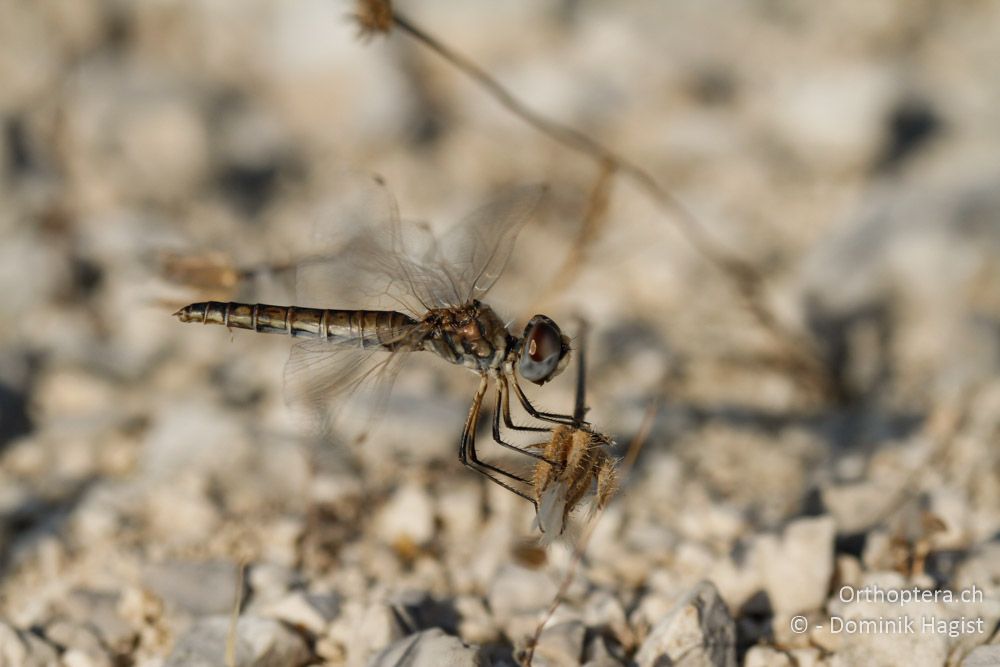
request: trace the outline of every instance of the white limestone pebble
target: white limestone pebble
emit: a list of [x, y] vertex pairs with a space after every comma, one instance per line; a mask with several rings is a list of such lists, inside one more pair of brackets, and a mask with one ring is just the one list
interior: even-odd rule
[[653, 667], [662, 663], [686, 667], [736, 667], [735, 625], [727, 607], [712, 582], [703, 581], [697, 585], [675, 605], [672, 611], [655, 626], [640, 647], [635, 657], [637, 667]]
[[375, 529], [379, 537], [388, 544], [398, 544], [402, 539], [418, 545], [427, 544], [433, 537], [435, 532], [433, 503], [427, 491], [420, 485], [413, 483], [407, 483], [399, 488], [379, 511], [375, 523]]
[[432, 628], [397, 641], [373, 657], [368, 664], [369, 667], [393, 667], [404, 664], [408, 667], [478, 667], [482, 664], [478, 657], [478, 650], [465, 644], [457, 638], [446, 634], [440, 629]]
[[545, 627], [536, 646], [532, 665], [539, 667], [575, 667], [581, 663], [586, 628], [583, 622], [576, 620], [570, 620]]
[[1000, 645], [988, 645], [980, 646], [971, 651], [961, 663], [962, 667], [994, 667], [1000, 664]]
[[66, 665], [84, 667], [112, 667], [113, 661], [102, 645], [100, 640], [93, 630], [83, 625], [62, 621], [57, 621], [45, 628], [46, 639], [63, 648], [62, 660]]
[[[304, 640], [278, 621], [256, 617], [240, 617], [236, 629], [235, 655], [237, 667], [296, 667], [311, 661], [311, 654]], [[226, 663], [225, 655], [232, 619], [224, 615], [201, 618], [179, 638], [166, 662], [164, 667], [217, 667]]]
[[325, 632], [331, 620], [335, 618], [339, 612], [339, 600], [333, 596], [310, 595], [301, 591], [295, 591], [261, 609], [260, 615], [280, 620], [296, 628], [301, 628], [314, 635], [320, 635]]
[[242, 586], [235, 563], [224, 561], [164, 561], [166, 562], [148, 566], [144, 574], [144, 583], [170, 606], [195, 616], [226, 613], [231, 611], [236, 597], [237, 586]]
[[834, 563], [834, 552], [835, 522], [830, 516], [795, 520], [784, 531], [780, 539], [773, 536], [763, 536], [757, 545], [759, 560], [764, 569], [764, 578], [772, 606], [776, 613], [792, 614], [820, 608], [825, 601]]
[[518, 614], [535, 612], [545, 608], [552, 600], [558, 587], [549, 574], [540, 570], [533, 570], [516, 565], [510, 564], [502, 567], [494, 579], [488, 594], [488, 603], [495, 617], [501, 622]]
[[58, 664], [58, 655], [54, 647], [32, 633], [21, 630], [7, 624], [0, 622], [0, 665], [7, 665], [23, 667], [47, 667]]

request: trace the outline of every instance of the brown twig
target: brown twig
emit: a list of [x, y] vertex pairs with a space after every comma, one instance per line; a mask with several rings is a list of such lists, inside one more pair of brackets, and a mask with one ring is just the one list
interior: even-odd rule
[[620, 473], [622, 481], [627, 478], [635, 464], [642, 448], [645, 444], [653, 425], [653, 421], [659, 409], [659, 399], [654, 398], [648, 406], [638, 430], [631, 442], [625, 456], [620, 465]]
[[598, 237], [608, 218], [607, 216], [616, 167], [609, 161], [601, 164], [599, 173], [590, 191], [580, 228], [563, 262], [552, 281], [545, 289], [532, 310], [534, 312], [543, 310], [539, 305], [545, 303], [554, 295], [561, 293], [578, 275], [590, 247]]
[[835, 387], [815, 349], [808, 339], [784, 326], [766, 304], [764, 277], [757, 268], [727, 250], [723, 250], [717, 242], [709, 238], [695, 216], [644, 169], [583, 132], [539, 114], [517, 98], [481, 67], [444, 44], [398, 12], [392, 11], [392, 21], [397, 28], [437, 54], [480, 86], [510, 112], [555, 141], [602, 164], [610, 164], [644, 191], [669, 218], [673, 219], [682, 234], [692, 247], [726, 276], [746, 304], [750, 313], [785, 351], [788, 360], [785, 366], [802, 386], [825, 397], [835, 395]]

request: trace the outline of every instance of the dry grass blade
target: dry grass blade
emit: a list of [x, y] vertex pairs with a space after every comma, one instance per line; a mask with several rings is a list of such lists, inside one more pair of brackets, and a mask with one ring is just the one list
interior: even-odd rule
[[968, 426], [972, 416], [971, 407], [974, 403], [981, 389], [977, 384], [965, 389], [954, 402], [936, 405], [927, 418], [923, 428], [923, 434], [933, 444], [925, 456], [911, 468], [898, 485], [883, 509], [875, 518], [878, 523], [885, 522], [898, 513], [909, 503], [919, 496], [922, 488], [921, 481], [929, 472], [936, 473], [942, 469], [951, 455], [957, 439]]
[[224, 660], [226, 667], [237, 667], [237, 638], [238, 622], [243, 602], [243, 597], [245, 574], [247, 563], [247, 559], [241, 559], [237, 573], [236, 590], [234, 603], [231, 615], [229, 631], [227, 637]]
[[692, 247], [721, 272], [744, 301], [750, 313], [782, 349], [787, 361], [782, 366], [803, 389], [827, 398], [837, 395], [836, 388], [814, 346], [808, 339], [785, 326], [775, 315], [767, 304], [764, 276], [757, 268], [721, 246], [707, 235], [695, 216], [647, 171], [580, 130], [550, 119], [532, 109], [512, 94], [480, 66], [455, 51], [398, 12], [393, 12], [392, 19], [395, 26], [441, 57], [473, 80], [514, 115], [567, 148], [587, 156], [603, 165], [611, 165], [646, 193], [664, 214], [673, 220]]

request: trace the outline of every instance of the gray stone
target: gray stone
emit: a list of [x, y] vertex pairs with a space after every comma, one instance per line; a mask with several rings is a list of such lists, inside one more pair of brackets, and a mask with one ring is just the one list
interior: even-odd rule
[[586, 661], [582, 667], [622, 667], [623, 663], [611, 653], [603, 637], [599, 636], [593, 638], [588, 647], [585, 656]]
[[735, 625], [726, 605], [711, 582], [703, 581], [696, 586], [676, 604], [672, 611], [654, 627], [637, 652], [635, 660], [638, 667], [653, 667], [664, 663], [680, 667], [736, 667]]
[[478, 650], [465, 644], [457, 638], [446, 634], [438, 628], [432, 628], [397, 641], [374, 656], [368, 663], [368, 667], [395, 667], [402, 665], [409, 667], [479, 667], [481, 663]]
[[184, 561], [170, 561], [149, 566], [145, 569], [144, 584], [168, 604], [182, 611], [198, 616], [227, 613], [231, 612], [236, 598], [236, 588], [238, 581], [238, 569], [235, 564], [225, 561], [190, 562]]
[[545, 628], [539, 639], [534, 652], [533, 667], [575, 667], [581, 663], [581, 659], [586, 629], [582, 622], [571, 620]]
[[367, 603], [348, 597], [344, 602], [340, 615], [330, 623], [326, 636], [332, 646], [338, 647], [337, 651], [342, 652], [349, 666], [363, 664], [379, 651], [408, 635], [412, 630], [406, 627], [400, 616], [392, 606], [383, 600], [378, 600]]
[[58, 655], [56, 649], [34, 634], [17, 629], [0, 621], [0, 665], [15, 667], [49, 667], [58, 664]]
[[543, 609], [549, 605], [557, 591], [557, 587], [548, 574], [542, 571], [529, 569], [514, 565], [507, 565], [502, 568], [493, 581], [488, 594], [489, 605], [496, 618], [502, 623], [518, 614], [534, 612]]
[[[99, 638], [90, 628], [80, 625], [63, 621], [57, 621], [45, 627], [45, 635], [48, 640], [61, 647], [67, 652], [72, 651], [74, 656], [73, 660], [80, 664], [86, 664], [95, 667], [112, 667], [113, 662], [107, 652], [102, 646]], [[64, 653], [63, 662], [67, 661]]]
[[835, 525], [833, 519], [828, 517], [801, 519], [789, 524], [780, 540], [766, 535], [757, 545], [757, 554], [764, 569], [764, 578], [774, 611], [791, 614], [820, 608], [824, 603], [833, 569]]
[[[224, 480], [236, 475], [235, 471], [245, 474], [251, 449], [245, 433], [244, 425], [231, 413], [220, 410], [205, 399], [193, 397], [164, 406], [159, 412], [145, 440], [140, 463], [145, 474], [152, 480], [173, 480], [182, 475], [194, 473], [215, 475]], [[207, 448], [203, 443], [213, 443]]]
[[[236, 628], [235, 655], [237, 667], [294, 667], [305, 664], [312, 659], [310, 651], [302, 638], [277, 621], [255, 617], [240, 617]], [[164, 667], [216, 667], [226, 664], [226, 650], [232, 619], [223, 615], [200, 619], [179, 638]]]
[[883, 481], [864, 480], [858, 482], [838, 484], [826, 484], [821, 489], [823, 504], [834, 518], [839, 530], [844, 533], [864, 532], [870, 529], [884, 513], [887, 504], [893, 496], [893, 490]]
[[434, 507], [431, 497], [423, 487], [417, 484], [410, 483], [399, 488], [377, 514], [375, 522], [375, 531], [387, 544], [396, 544], [403, 540], [419, 545], [428, 543], [433, 537], [435, 532], [434, 517]]
[[342, 601], [340, 596], [335, 593], [308, 593], [305, 597], [307, 603], [321, 615], [326, 622], [330, 622], [339, 616], [341, 609]]
[[1000, 665], [1000, 644], [979, 646], [968, 654], [961, 664], [961, 667], [995, 667]]
[[[862, 594], [864, 588], [901, 591], [912, 587], [912, 580], [894, 571], [867, 573], [856, 596], [840, 590], [826, 604], [826, 614], [850, 620], [871, 619], [899, 619], [907, 616], [914, 625], [915, 632], [846, 632], [847, 628], [829, 638], [813, 631], [814, 640], [820, 647], [824, 644], [834, 646], [836, 650], [830, 662], [838, 667], [860, 664], [893, 665], [905, 665], [915, 667], [930, 667], [945, 664], [956, 642], [965, 638], [950, 638], [944, 633], [924, 631], [921, 626], [924, 618], [950, 618], [964, 611], [961, 605], [929, 600], [911, 600], [905, 603]], [[774, 624], [776, 639], [781, 641], [784, 628], [790, 627], [787, 622], [776, 620]], [[832, 624], [824, 628], [824, 633], [830, 632], [833, 628]]]
[[744, 662], [744, 667], [793, 667], [794, 664], [791, 657], [786, 653], [777, 650], [768, 646], [752, 646], [746, 655]]
[[994, 376], [1000, 361], [995, 337], [974, 313], [971, 294], [994, 290], [1000, 281], [995, 259], [1000, 236], [996, 220], [1000, 205], [995, 168], [992, 173], [942, 177], [925, 172], [889, 187], [876, 189], [860, 203], [859, 214], [832, 227], [826, 242], [818, 244], [802, 264], [812, 324], [817, 337], [840, 356], [839, 373], [849, 388], [857, 392], [876, 390], [886, 373], [898, 374], [897, 383], [925, 382], [924, 391], [946, 397]]
[[314, 635], [323, 634], [329, 623], [339, 614], [340, 602], [336, 596], [328, 595], [310, 595], [299, 591], [295, 591], [267, 605], [260, 611], [261, 615], [278, 619], [294, 627], [306, 630]]
[[291, 568], [281, 564], [266, 562], [253, 565], [249, 570], [247, 579], [255, 601], [272, 601], [282, 597], [300, 580], [295, 571]]
[[470, 643], [484, 644], [497, 641], [500, 637], [500, 632], [495, 621], [483, 601], [477, 596], [461, 596], [454, 600], [455, 609], [459, 616], [457, 627], [458, 634], [464, 640]]
[[114, 653], [126, 653], [135, 640], [135, 631], [119, 612], [118, 607], [120, 600], [119, 594], [89, 589], [76, 589], [66, 596], [62, 609], [70, 621], [80, 624], [84, 624], [96, 631], [102, 643]]
[[[947, 639], [918, 631], [906, 637], [888, 634], [864, 636], [860, 638], [852, 636], [846, 638], [843, 645], [829, 662], [836, 667], [851, 667], [855, 665], [905, 665], [909, 667], [936, 667], [947, 664], [948, 650]], [[919, 628], [920, 618], [913, 616], [915, 622]]]
[[635, 638], [634, 633], [628, 622], [624, 608], [620, 600], [608, 591], [598, 590], [589, 595], [584, 608], [584, 621], [588, 628], [596, 628], [600, 631], [609, 632], [621, 644], [625, 646], [631, 646], [635, 644]]

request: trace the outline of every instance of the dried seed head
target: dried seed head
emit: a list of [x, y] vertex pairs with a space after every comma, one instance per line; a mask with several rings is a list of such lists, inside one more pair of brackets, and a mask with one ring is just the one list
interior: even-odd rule
[[164, 252], [158, 258], [162, 275], [167, 281], [204, 292], [232, 295], [241, 278], [241, 273], [228, 258], [217, 253], [212, 253], [197, 255], [187, 255], [171, 252]]
[[588, 466], [591, 455], [591, 433], [583, 429], [574, 429], [570, 439], [570, 443], [565, 460], [567, 468], [578, 470], [584, 469]]
[[353, 17], [359, 28], [359, 37], [364, 40], [368, 40], [375, 36], [388, 34], [393, 24], [393, 14], [390, 0], [357, 0], [356, 9]]
[[605, 457], [599, 465], [596, 476], [596, 484], [595, 509], [600, 510], [605, 508], [618, 489], [617, 461], [610, 457]]
[[[543, 453], [547, 461], [540, 461], [536, 466], [534, 480], [535, 497], [538, 503], [538, 524], [546, 542], [562, 534], [565, 529], [568, 517], [590, 491], [595, 488], [591, 509], [592, 513], [604, 507], [616, 490], [615, 460], [605, 450], [614, 443], [608, 437], [584, 427], [560, 426], [552, 430], [552, 437], [544, 446]], [[555, 462], [557, 466], [551, 465], [548, 461]]]

